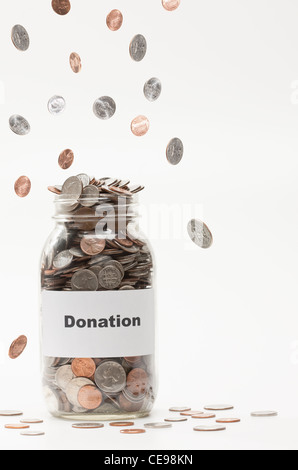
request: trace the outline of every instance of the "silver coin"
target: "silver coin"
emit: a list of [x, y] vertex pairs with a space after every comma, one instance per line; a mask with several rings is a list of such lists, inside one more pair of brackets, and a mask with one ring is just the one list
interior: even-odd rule
[[226, 429], [226, 427], [222, 426], [196, 426], [193, 429], [194, 431], [207, 432], [225, 431]]
[[64, 111], [66, 104], [65, 100], [62, 96], [54, 95], [48, 102], [48, 109], [51, 114], [56, 115], [61, 113]]
[[28, 49], [30, 45], [30, 40], [29, 35], [25, 28], [21, 25], [15, 25], [12, 29], [11, 35], [12, 41], [14, 45], [18, 50], [23, 52], [28, 50]]
[[8, 417], [17, 416], [23, 415], [23, 413], [22, 411], [12, 410], [0, 410], [0, 416]]
[[144, 424], [145, 429], [146, 428], [153, 429], [160, 429], [171, 428], [172, 426], [172, 424], [163, 422], [157, 422], [155, 423], [148, 423]]
[[41, 419], [33, 419], [29, 418], [31, 419], [23, 419], [19, 421], [23, 424], [39, 424], [43, 423], [43, 420]]
[[102, 97], [97, 99], [94, 104], [93, 107], [94, 114], [99, 118], [103, 120], [107, 120], [109, 119], [115, 114], [116, 110], [116, 103], [111, 97], [105, 96]]
[[173, 417], [165, 418], [164, 421], [169, 422], [183, 422], [188, 420], [188, 418], [187, 417], [183, 417], [183, 416], [180, 417], [176, 416], [178, 417]]
[[41, 431], [24, 431], [20, 432], [20, 435], [24, 436], [28, 436], [32, 437], [41, 436], [45, 435], [45, 432]]
[[157, 100], [160, 96], [162, 91], [162, 86], [161, 81], [157, 78], [152, 78], [146, 82], [144, 86], [144, 94], [146, 98], [147, 99], [151, 102], [153, 102]]
[[230, 410], [234, 409], [234, 406], [230, 405], [208, 405], [210, 406], [205, 406], [204, 409], [210, 411], [221, 411]]
[[144, 36], [140, 34], [137, 34], [132, 40], [130, 44], [130, 49], [129, 47], [130, 55], [131, 57], [134, 61], [139, 62], [143, 60], [147, 52], [147, 42]]
[[90, 177], [86, 174], [82, 173], [82, 174], [77, 175], [77, 178], [82, 182], [83, 188], [89, 185], [90, 183]]
[[274, 411], [259, 411], [255, 412], [252, 412], [251, 415], [253, 417], [274, 417], [278, 416], [278, 412]]
[[72, 424], [73, 429], [74, 428], [81, 429], [90, 429], [103, 428], [104, 426], [104, 424], [95, 422], [83, 423], [85, 422], [79, 422], [81, 423], [76, 423]]
[[122, 281], [123, 277], [121, 271], [116, 267], [112, 265], [106, 265], [100, 272], [98, 277], [99, 283], [104, 289], [111, 290], [115, 289], [119, 287]]
[[74, 257], [81, 258], [86, 256], [84, 252], [79, 248], [75, 247], [74, 247], [69, 250], [69, 251]]
[[81, 197], [81, 198], [80, 202], [82, 206], [87, 207], [91, 207], [95, 205], [98, 201], [99, 197], [99, 190], [96, 186], [92, 185], [87, 185], [89, 186], [84, 187]]
[[213, 237], [211, 232], [205, 223], [197, 219], [192, 219], [188, 224], [188, 233], [191, 239], [195, 244], [204, 249], [206, 249], [210, 248], [213, 242]]
[[61, 367], [57, 370], [57, 371], [55, 375], [55, 380], [59, 388], [60, 387], [64, 392], [71, 380], [75, 378], [71, 365], [66, 365]]
[[106, 361], [98, 366], [95, 373], [94, 379], [97, 386], [104, 392], [112, 394], [119, 393], [125, 388], [126, 384], [126, 373], [124, 369], [118, 362], [112, 361]]
[[98, 287], [98, 278], [92, 271], [85, 269], [78, 271], [72, 276], [71, 283], [72, 290], [77, 291], [97, 291]]
[[56, 256], [53, 261], [53, 266], [57, 269], [63, 269], [67, 267], [71, 264], [73, 260], [73, 256], [70, 252], [69, 250], [66, 250], [61, 252], [57, 255]]
[[173, 165], [178, 165], [181, 161], [183, 157], [184, 151], [184, 146], [182, 141], [178, 138], [173, 138], [169, 143], [167, 147], [166, 154], [168, 162]]
[[184, 412], [189, 411], [192, 409], [189, 407], [173, 407], [169, 408], [169, 411], [174, 412]]
[[74, 176], [69, 178], [64, 182], [64, 183], [62, 187], [62, 194], [65, 199], [73, 201], [78, 200], [81, 196], [83, 188], [82, 183], [78, 177]]
[[22, 136], [29, 134], [30, 130], [30, 125], [28, 121], [23, 117], [19, 115], [12, 115], [9, 119], [9, 125], [11, 130], [16, 134]]
[[80, 407], [80, 403], [78, 401], [78, 394], [80, 389], [86, 385], [95, 385], [92, 381], [88, 379], [83, 377], [78, 377], [80, 378], [75, 378], [70, 381], [67, 385], [65, 391], [66, 396], [69, 402], [74, 406]]

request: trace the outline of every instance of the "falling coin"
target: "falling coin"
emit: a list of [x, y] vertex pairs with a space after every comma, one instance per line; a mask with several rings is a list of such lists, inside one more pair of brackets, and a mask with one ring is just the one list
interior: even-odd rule
[[194, 430], [195, 431], [208, 432], [225, 431], [226, 429], [225, 427], [221, 426], [197, 426], [193, 428]]
[[185, 417], [179, 416], [181, 417], [173, 417], [165, 418], [164, 421], [169, 422], [183, 422], [189, 420], [187, 419], [189, 418]]
[[81, 58], [78, 53], [72, 52], [74, 53], [71, 53], [69, 60], [72, 71], [77, 74], [78, 73], [81, 71], [82, 67], [82, 63]]
[[11, 130], [16, 134], [22, 136], [29, 134], [30, 130], [30, 125], [28, 121], [23, 117], [19, 115], [12, 115], [9, 120], [9, 125]]
[[103, 428], [105, 424], [93, 422], [83, 422], [81, 423], [76, 423], [72, 424], [72, 427], [78, 429], [96, 429]]
[[192, 418], [199, 419], [211, 419], [216, 417], [216, 415], [214, 414], [204, 413], [203, 413], [196, 415], [192, 415]]
[[10, 410], [0, 410], [0, 416], [9, 417], [18, 416], [23, 415], [23, 413], [22, 411]]
[[191, 411], [191, 408], [187, 407], [173, 407], [169, 408], [169, 411], [174, 412], [181, 412], [179, 413], [184, 412]]
[[9, 349], [9, 356], [11, 359], [15, 359], [19, 357], [23, 352], [27, 345], [27, 338], [25, 335], [21, 335], [15, 340], [14, 340]]
[[230, 405], [208, 405], [210, 406], [205, 406], [204, 409], [210, 411], [221, 411], [230, 410], [234, 409], [234, 406]]
[[207, 225], [201, 221], [197, 219], [192, 219], [189, 223], [187, 228], [188, 232], [189, 235], [191, 239], [195, 244], [204, 249], [207, 249], [211, 247], [213, 243], [213, 237], [211, 232]]
[[150, 124], [148, 118], [144, 116], [140, 115], [133, 120], [131, 124], [131, 130], [134, 135], [138, 137], [141, 137], [147, 134], [148, 130], [149, 132]]
[[66, 104], [65, 99], [61, 96], [57, 95], [53, 95], [48, 102], [48, 109], [51, 114], [56, 115], [57, 115], [63, 112], [65, 108]]
[[60, 153], [58, 163], [61, 169], [65, 170], [69, 168], [70, 168], [74, 161], [74, 154], [72, 150], [68, 149], [66, 149]]
[[164, 8], [168, 11], [173, 11], [177, 9], [180, 6], [181, 0], [162, 0], [162, 4]]
[[25, 28], [23, 26], [19, 25], [15, 25], [12, 29], [11, 35], [12, 41], [14, 45], [18, 50], [23, 52], [28, 50], [30, 43], [29, 35]]
[[19, 433], [23, 436], [28, 436], [32, 437], [41, 436], [45, 435], [45, 432], [39, 431], [26, 431]]
[[30, 179], [26, 176], [20, 176], [15, 183], [14, 188], [16, 194], [21, 198], [27, 197], [30, 192], [31, 188], [31, 183]]
[[216, 421], [217, 423], [226, 424], [237, 423], [241, 422], [241, 420], [237, 418], [224, 418], [222, 419], [217, 419]]
[[23, 424], [39, 424], [43, 423], [43, 420], [39, 419], [23, 419], [19, 421]]
[[173, 165], [178, 165], [182, 159], [183, 158], [184, 150], [184, 146], [182, 141], [178, 138], [173, 138], [169, 143], [166, 150], [166, 154], [168, 162]]
[[147, 52], [147, 42], [144, 36], [140, 34], [137, 34], [132, 40], [129, 48], [131, 57], [134, 61], [139, 62], [143, 60]]
[[94, 104], [93, 106], [93, 110], [96, 117], [103, 120], [107, 120], [111, 118], [115, 114], [116, 110], [116, 104], [114, 100], [110, 97], [108, 96], [104, 96], [102, 97], [97, 99]]
[[18, 430], [23, 429], [27, 429], [31, 426], [25, 424], [21, 424], [15, 423], [17, 424], [6, 424], [5, 427], [7, 429], [13, 429]]
[[52, 7], [55, 12], [60, 15], [64, 15], [68, 14], [71, 8], [71, 5], [69, 0], [52, 0]]
[[159, 429], [172, 428], [172, 424], [164, 422], [157, 422], [155, 423], [148, 423], [144, 424], [144, 427], [151, 429]]
[[144, 429], [124, 429], [120, 430], [121, 433], [126, 434], [141, 434], [146, 432], [146, 430]]
[[134, 424], [134, 422], [128, 422], [130, 421], [125, 422], [126, 421], [122, 422], [114, 422], [110, 423], [110, 426], [115, 427], [126, 427], [133, 426]]
[[108, 28], [112, 31], [118, 31], [121, 27], [123, 23], [123, 16], [121, 12], [119, 10], [115, 9], [116, 10], [112, 10], [108, 15], [106, 21]]
[[145, 83], [144, 88], [144, 94], [146, 98], [148, 101], [153, 102], [157, 100], [160, 96], [162, 91], [162, 86], [161, 81], [157, 78], [151, 78]]
[[252, 412], [251, 415], [253, 417], [274, 417], [278, 416], [278, 412], [274, 411], [259, 411], [255, 412]]

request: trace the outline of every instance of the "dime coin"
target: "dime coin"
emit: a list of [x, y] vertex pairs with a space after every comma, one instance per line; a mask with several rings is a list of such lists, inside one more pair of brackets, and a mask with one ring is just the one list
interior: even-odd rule
[[188, 420], [188, 418], [186, 417], [182, 417], [183, 416], [179, 417], [173, 417], [165, 418], [164, 421], [169, 422], [183, 422]]
[[115, 9], [108, 14], [106, 21], [106, 23], [108, 27], [111, 31], [118, 31], [121, 27], [123, 23], [123, 16], [121, 12], [119, 10]]
[[173, 138], [169, 143], [166, 150], [166, 154], [168, 162], [173, 165], [178, 165], [181, 161], [183, 157], [184, 151], [184, 146], [182, 141], [178, 138]]
[[0, 410], [0, 416], [9, 417], [18, 416], [23, 415], [23, 413], [22, 411], [12, 410]]
[[14, 423], [16, 424], [6, 424], [5, 427], [7, 429], [13, 429], [17, 430], [24, 429], [28, 429], [30, 426], [26, 424], [20, 424]]
[[72, 290], [77, 291], [96, 291], [98, 288], [98, 279], [96, 275], [91, 271], [86, 269], [84, 269], [77, 272], [72, 276], [71, 283]]
[[168, 11], [173, 11], [177, 9], [180, 5], [181, 0], [162, 0], [162, 4], [164, 8]]
[[20, 420], [21, 423], [26, 424], [39, 424], [43, 423], [43, 420], [39, 419], [24, 419]]
[[157, 422], [155, 423], [148, 423], [144, 424], [145, 429], [146, 428], [153, 429], [160, 429], [171, 428], [172, 426], [172, 424], [164, 422]]
[[241, 422], [241, 420], [237, 418], [224, 418], [222, 419], [217, 419], [216, 421], [217, 423], [226, 424], [237, 423]]
[[12, 115], [9, 120], [9, 125], [11, 130], [16, 134], [22, 136], [29, 134], [30, 130], [30, 126], [28, 121], [23, 117], [19, 115]]
[[144, 94], [146, 98], [148, 101], [153, 102], [157, 100], [160, 96], [162, 91], [162, 86], [161, 81], [157, 78], [152, 78], [146, 82], [144, 86]]
[[71, 53], [69, 60], [72, 71], [77, 74], [78, 73], [81, 71], [82, 67], [82, 63], [81, 58], [78, 53], [72, 52], [74, 53]]
[[150, 123], [147, 117], [141, 115], [139, 116], [138, 116], [134, 119], [133, 120], [131, 124], [131, 130], [134, 135], [138, 137], [142, 137], [148, 133], [150, 127]]
[[12, 41], [14, 45], [18, 50], [23, 52], [28, 50], [28, 49], [30, 45], [30, 40], [29, 35], [25, 28], [23, 26], [19, 25], [15, 25], [12, 29], [11, 35]]
[[146, 432], [146, 430], [144, 429], [138, 429], [134, 428], [136, 429], [124, 429], [120, 430], [121, 433], [126, 434], [141, 434]]
[[197, 426], [193, 428], [195, 430], [193, 431], [208, 432], [225, 431], [226, 429], [225, 427], [221, 426]]
[[91, 422], [90, 423], [86, 422], [87, 423], [81, 422], [83, 423], [76, 423], [72, 424], [72, 427], [78, 429], [94, 429], [103, 428], [104, 426], [105, 425], [101, 423]]
[[257, 412], [252, 412], [251, 415], [253, 417], [274, 417], [278, 416], [278, 412], [274, 411], [255, 411]]
[[82, 251], [86, 254], [90, 256], [95, 256], [103, 252], [105, 248], [106, 244], [106, 240], [98, 238], [91, 237], [89, 238], [83, 238], [80, 244]]
[[203, 413], [196, 415], [192, 415], [192, 418], [199, 419], [211, 419], [216, 417], [216, 415], [215, 414], [207, 413]]
[[79, 390], [78, 395], [78, 401], [81, 407], [82, 407], [88, 410], [93, 410], [99, 407], [101, 404], [103, 400], [102, 394], [99, 389], [95, 386], [89, 385], [85, 385]]
[[57, 115], [63, 112], [65, 108], [66, 104], [65, 100], [62, 96], [56, 95], [52, 97], [51, 97], [48, 102], [48, 109], [51, 114], [56, 115]]
[[132, 40], [129, 48], [131, 57], [134, 61], [139, 62], [143, 60], [147, 52], [147, 42], [144, 36], [140, 34], [137, 34]]
[[116, 110], [116, 103], [111, 97], [105, 96], [102, 97], [97, 99], [94, 104], [93, 107], [94, 114], [99, 118], [103, 120], [107, 120], [109, 119], [115, 114]]
[[128, 422], [122, 421], [124, 422], [114, 422], [110, 423], [110, 426], [115, 427], [125, 427], [134, 426], [134, 422]]
[[83, 377], [90, 378], [94, 375], [96, 368], [96, 366], [94, 360], [90, 358], [91, 359], [85, 358], [75, 358], [72, 363], [71, 367], [73, 372], [75, 376], [79, 377]]
[[60, 15], [64, 15], [68, 14], [71, 8], [71, 5], [69, 0], [52, 0], [52, 7], [55, 12]]
[[27, 436], [34, 437], [41, 436], [45, 435], [45, 432], [39, 431], [26, 431], [19, 433], [23, 436]]
[[16, 195], [22, 198], [26, 197], [30, 193], [31, 187], [31, 183], [30, 179], [26, 176], [20, 176], [15, 183], [14, 188]]
[[211, 247], [213, 242], [213, 237], [211, 232], [207, 225], [201, 221], [197, 219], [192, 219], [189, 223], [187, 228], [188, 232], [189, 235], [191, 239], [195, 244], [204, 249], [207, 249]]
[[234, 409], [234, 406], [230, 405], [208, 405], [210, 406], [205, 406], [204, 409], [208, 411], [221, 411], [230, 410]]
[[27, 337], [24, 335], [22, 335], [17, 338], [17, 339], [13, 341], [9, 349], [9, 356], [11, 359], [15, 359], [19, 357], [23, 352], [27, 345]]
[[71, 264], [73, 260], [73, 256], [70, 252], [69, 250], [66, 250], [61, 252], [57, 255], [56, 256], [53, 261], [53, 266], [58, 269], [63, 269], [67, 267]]
[[118, 268], [112, 265], [109, 265], [105, 267], [99, 272], [98, 279], [99, 283], [104, 289], [111, 290], [115, 289], [119, 287], [122, 281], [122, 274]]
[[107, 393], [115, 394], [121, 392], [125, 388], [126, 384], [126, 373], [123, 367], [119, 363], [112, 361], [106, 361], [98, 366], [96, 370], [94, 380], [99, 389]]
[[82, 188], [82, 183], [79, 178], [75, 177], [69, 177], [64, 183], [62, 187], [62, 193], [65, 199], [75, 200], [79, 199], [82, 193], [83, 187]]
[[73, 163], [74, 159], [74, 154], [72, 150], [68, 149], [67, 149], [60, 153], [58, 162], [61, 169], [65, 170], [69, 168], [70, 168]]
[[188, 407], [172, 407], [168, 409], [170, 410], [168, 411], [175, 412], [184, 412], [189, 411], [192, 409]]

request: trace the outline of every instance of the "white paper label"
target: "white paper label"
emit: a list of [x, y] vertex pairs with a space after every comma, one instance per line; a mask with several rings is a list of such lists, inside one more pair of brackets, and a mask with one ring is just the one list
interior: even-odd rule
[[59, 357], [68, 357], [72, 358], [79, 357], [85, 358], [89, 357], [100, 358], [150, 355], [154, 353], [155, 345], [155, 320], [154, 289], [149, 289], [141, 290], [85, 292], [43, 291], [42, 296], [42, 350], [44, 356]]

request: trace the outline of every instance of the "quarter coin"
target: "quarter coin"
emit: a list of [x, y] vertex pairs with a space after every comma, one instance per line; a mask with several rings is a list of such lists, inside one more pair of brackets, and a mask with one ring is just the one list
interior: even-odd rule
[[62, 96], [56, 95], [55, 95], [49, 99], [48, 104], [48, 109], [51, 114], [56, 115], [57, 115], [63, 112], [65, 108], [66, 104], [65, 100]]
[[39, 419], [24, 419], [20, 420], [21, 423], [26, 424], [39, 424], [43, 423], [43, 420]]
[[94, 380], [99, 389], [108, 394], [113, 394], [121, 392], [125, 388], [126, 384], [126, 373], [124, 369], [118, 362], [110, 361], [106, 361], [98, 366], [96, 370]]
[[14, 187], [16, 195], [22, 198], [27, 197], [31, 190], [31, 183], [30, 179], [26, 176], [20, 176], [15, 183]]
[[95, 422], [84, 422], [80, 423], [76, 423], [72, 424], [72, 427], [78, 429], [94, 429], [103, 428], [104, 426], [104, 424]]
[[147, 100], [151, 102], [153, 102], [157, 100], [160, 96], [162, 91], [162, 86], [161, 81], [157, 78], [151, 78], [145, 83], [144, 88], [144, 94]]
[[28, 50], [30, 44], [30, 40], [29, 35], [25, 28], [21, 25], [15, 25], [12, 29], [11, 35], [12, 41], [14, 45], [18, 50], [23, 52]]
[[208, 405], [210, 406], [205, 406], [204, 409], [210, 411], [221, 411], [230, 410], [234, 409], [234, 406], [230, 405]]
[[184, 146], [182, 141], [178, 138], [173, 138], [169, 143], [166, 150], [166, 154], [168, 162], [173, 165], [178, 165], [181, 161], [183, 157], [184, 151]]
[[[187, 230], [190, 237], [193, 242], [201, 248], [206, 249], [210, 248], [212, 246], [213, 242], [213, 236], [210, 230], [205, 223], [197, 219], [192, 219], [188, 224]], [[232, 408], [227, 408], [230, 409]]]
[[54, 268], [59, 269], [63, 269], [67, 267], [71, 264], [73, 260], [73, 256], [70, 252], [69, 250], [66, 250], [61, 252], [54, 258], [53, 263]]
[[9, 119], [9, 125], [11, 130], [16, 134], [22, 136], [29, 134], [30, 130], [30, 125], [28, 121], [23, 117], [19, 115], [15, 114], [16, 115], [12, 115]]
[[274, 411], [255, 411], [257, 412], [252, 412], [251, 415], [253, 417], [274, 417], [278, 416], [278, 412]]
[[108, 15], [106, 21], [108, 28], [112, 31], [118, 31], [121, 27], [123, 23], [123, 16], [120, 10], [114, 9]]
[[150, 123], [147, 117], [145, 116], [139, 115], [141, 116], [138, 116], [134, 119], [133, 120], [131, 124], [131, 130], [134, 135], [138, 137], [142, 137], [148, 133], [150, 127]]
[[102, 97], [97, 99], [94, 104], [93, 106], [93, 110], [96, 117], [103, 120], [107, 120], [111, 118], [115, 114], [116, 110], [116, 104], [114, 100], [110, 97], [108, 96], [104, 96]]
[[186, 412], [191, 410], [191, 408], [187, 407], [173, 407], [169, 408], [169, 411], [174, 412]]
[[86, 269], [81, 269], [83, 270], [78, 271], [72, 276], [71, 283], [72, 290], [77, 291], [97, 291], [98, 287], [98, 279], [96, 275], [91, 271]]
[[178, 417], [173, 417], [165, 418], [164, 421], [169, 422], [183, 422], [188, 420], [188, 418], [186, 417], [179, 416], [181, 417], [176, 416]]
[[23, 352], [27, 345], [27, 338], [25, 335], [21, 335], [15, 340], [14, 340], [9, 349], [9, 356], [11, 359], [15, 359], [19, 357]]
[[79, 199], [82, 193], [83, 188], [82, 183], [80, 179], [76, 177], [69, 177], [64, 183], [62, 187], [62, 193], [65, 199], [75, 200]]
[[22, 436], [26, 436], [33, 437], [41, 436], [45, 435], [45, 432], [39, 431], [24, 431], [20, 433]]
[[222, 426], [197, 426], [193, 428], [195, 430], [193, 431], [206, 432], [211, 432], [222, 431], [226, 430], [226, 428]]
[[60, 15], [64, 15], [68, 14], [71, 8], [71, 5], [69, 0], [52, 0], [52, 7], [55, 12]]
[[130, 55], [133, 60], [137, 62], [139, 62], [143, 60], [147, 52], [147, 42], [144, 36], [140, 34], [137, 34], [132, 40], [129, 47]]
[[154, 423], [148, 423], [144, 424], [145, 429], [146, 428], [155, 429], [159, 429], [172, 428], [172, 424], [164, 422], [158, 422]]
[[72, 71], [77, 74], [78, 73], [81, 71], [82, 67], [82, 63], [80, 55], [78, 53], [72, 52], [74, 53], [71, 53], [69, 60]]

